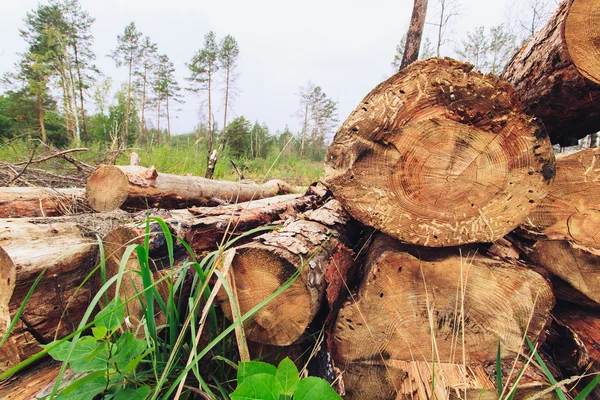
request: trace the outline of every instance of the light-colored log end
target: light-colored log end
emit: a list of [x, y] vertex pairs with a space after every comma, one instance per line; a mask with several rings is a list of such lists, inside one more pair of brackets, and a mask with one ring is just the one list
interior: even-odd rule
[[88, 201], [92, 208], [97, 211], [109, 211], [117, 209], [124, 203], [127, 198], [129, 181], [125, 173], [119, 168], [114, 166], [102, 165], [93, 172], [87, 180], [86, 190]]

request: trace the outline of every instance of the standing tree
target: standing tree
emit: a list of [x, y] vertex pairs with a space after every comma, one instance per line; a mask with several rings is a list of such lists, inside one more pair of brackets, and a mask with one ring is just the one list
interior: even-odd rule
[[131, 104], [131, 100], [132, 78], [140, 63], [140, 54], [142, 33], [137, 30], [134, 22], [132, 22], [126, 26], [123, 35], [117, 35], [117, 46], [115, 50], [113, 50], [109, 56], [115, 61], [117, 67], [120, 67], [124, 65], [128, 67], [128, 75], [127, 94], [125, 116], [125, 131], [127, 136], [129, 133], [129, 128]]
[[436, 0], [439, 7], [439, 14], [437, 22], [431, 23], [430, 24], [435, 26], [437, 31], [436, 56], [440, 57], [441, 52], [440, 51], [441, 47], [446, 41], [445, 37], [447, 27], [451, 20], [457, 18], [460, 13], [460, 5], [458, 0]]
[[141, 94], [141, 102], [140, 106], [141, 116], [139, 136], [139, 141], [145, 139], [146, 120], [145, 119], [145, 110], [147, 106], [147, 91], [150, 74], [154, 68], [156, 68], [158, 55], [157, 44], [152, 42], [148, 36], [145, 36], [140, 45], [140, 59], [141, 69], [135, 73], [140, 78]]
[[391, 64], [394, 72], [395, 72], [399, 71], [403, 56], [405, 52], [405, 48], [407, 39], [407, 34], [405, 33], [401, 38], [399, 43], [398, 43], [396, 47], [396, 51], [394, 55], [394, 58]]
[[107, 120], [107, 113], [109, 105], [109, 98], [111, 91], [112, 83], [111, 79], [107, 77], [101, 81], [97, 84], [93, 94], [94, 103], [98, 113], [96, 116], [102, 126], [102, 135], [96, 135], [96, 139], [100, 136], [105, 143], [108, 139]]
[[503, 24], [491, 27], [488, 41], [489, 45], [488, 48], [491, 59], [488, 66], [491, 73], [498, 75], [500, 74], [509, 60], [515, 47], [515, 38], [505, 29]]
[[219, 66], [224, 72], [225, 77], [224, 84], [224, 110], [222, 134], [222, 140], [221, 149], [224, 150], [227, 138], [227, 113], [230, 106], [230, 101], [234, 92], [236, 79], [235, 69], [237, 66], [237, 62], [239, 55], [239, 49], [237, 41], [231, 35], [227, 35], [221, 42], [219, 50]]
[[79, 96], [80, 106], [80, 113], [82, 133], [82, 139], [86, 144], [88, 141], [88, 136], [85, 112], [84, 89], [88, 89], [98, 70], [92, 63], [95, 58], [95, 55], [92, 49], [93, 39], [91, 32], [91, 28], [95, 20], [88, 12], [82, 9], [79, 0], [65, 0], [59, 1], [55, 0], [50, 4], [55, 4], [62, 11], [64, 23], [66, 24], [68, 36], [67, 38], [69, 49], [72, 53], [72, 62], [77, 74], [77, 80], [76, 85]]
[[409, 27], [406, 37], [406, 42], [405, 49], [399, 71], [408, 65], [417, 60], [419, 52], [426, 15], [427, 7], [427, 0], [414, 0], [414, 4]]
[[462, 39], [462, 48], [457, 50], [456, 51], [463, 61], [471, 62], [477, 70], [485, 70], [488, 66], [487, 56], [490, 49], [487, 38], [485, 34], [485, 26], [480, 26], [473, 31], [467, 33], [467, 39]]
[[167, 132], [170, 143], [172, 141], [170, 119], [170, 105], [169, 100], [177, 102], [181, 102], [181, 98], [180, 94], [181, 88], [178, 84], [174, 74], [175, 70], [173, 62], [169, 60], [168, 56], [163, 54], [159, 56], [158, 66], [157, 67], [156, 80], [154, 86], [158, 101], [165, 99], [167, 122]]
[[297, 95], [299, 96], [300, 100], [300, 108], [297, 113], [297, 114], [303, 121], [301, 137], [301, 146], [300, 153], [301, 157], [304, 157], [305, 153], [307, 135], [308, 131], [308, 125], [310, 117], [311, 107], [312, 101], [312, 97], [315, 90], [315, 86], [310, 80], [305, 86], [301, 86]]
[[187, 66], [190, 71], [190, 75], [187, 79], [191, 85], [188, 89], [197, 93], [206, 92], [207, 98], [208, 115], [207, 130], [207, 166], [206, 177], [212, 179], [215, 165], [211, 161], [212, 150], [214, 139], [213, 127], [212, 102], [211, 96], [214, 83], [213, 81], [215, 73], [219, 70], [219, 50], [215, 33], [212, 31], [205, 35], [204, 47], [195, 54]]
[[421, 46], [420, 52], [419, 59], [428, 59], [433, 57], [436, 56], [436, 52], [434, 51], [432, 42], [431, 41], [428, 37], [426, 37], [423, 42]]

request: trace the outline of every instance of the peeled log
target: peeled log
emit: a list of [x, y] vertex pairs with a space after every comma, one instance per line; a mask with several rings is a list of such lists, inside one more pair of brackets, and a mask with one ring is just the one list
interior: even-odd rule
[[577, 144], [577, 139], [600, 130], [600, 5], [597, 0], [568, 0], [561, 3], [544, 28], [537, 32], [510, 61], [501, 76], [515, 86], [519, 98], [525, 106], [528, 113], [542, 120], [553, 143], [557, 143], [566, 146]]
[[[413, 362], [423, 363], [450, 364], [449, 368], [475, 367], [495, 363], [497, 347], [500, 341], [502, 358], [513, 357], [520, 349], [524, 349], [523, 335], [527, 332], [528, 337], [534, 342], [549, 320], [554, 301], [550, 286], [542, 276], [526, 268], [495, 260], [466, 249], [457, 248], [435, 249], [404, 245], [380, 233], [374, 240], [367, 255], [365, 274], [356, 295], [346, 302], [339, 313], [331, 337], [332, 358], [336, 367], [341, 370], [349, 398], [389, 399], [406, 390], [411, 381], [421, 381], [420, 377], [411, 374]], [[472, 387], [472, 372], [464, 371], [463, 384]], [[443, 380], [436, 380], [436, 387], [443, 391], [448, 390]]]
[[164, 174], [158, 174], [154, 168], [149, 169], [136, 166], [111, 166], [103, 165], [96, 169], [88, 179], [86, 188], [89, 204], [97, 211], [108, 211], [120, 208], [128, 210], [143, 210], [156, 207], [170, 209], [243, 202], [291, 192], [291, 187], [284, 182], [276, 180], [269, 181], [261, 185], [253, 184], [242, 184], [226, 181], [216, 181], [199, 177]]
[[[353, 262], [353, 254], [349, 247], [350, 233], [348, 227], [350, 219], [337, 200], [331, 200], [320, 208], [306, 213], [281, 229], [267, 233], [258, 237], [250, 243], [227, 251], [236, 252], [231, 265], [241, 316], [271, 295], [285, 283], [298, 269], [302, 268], [299, 276], [291, 286], [261, 309], [244, 324], [244, 331], [248, 339], [260, 343], [282, 346], [288, 345], [298, 339], [306, 329], [318, 311], [325, 296], [326, 283], [339, 279], [344, 279], [345, 273]], [[232, 314], [227, 294], [222, 290], [217, 297], [226, 316], [231, 320]]]
[[0, 187], [0, 218], [39, 217], [47, 217], [72, 214], [84, 211], [87, 208], [85, 198], [85, 189], [73, 188], [60, 189], [37, 187]]
[[477, 242], [491, 242], [505, 235], [523, 222], [536, 202], [545, 196], [555, 172], [554, 156], [550, 143], [543, 130], [524, 114], [511, 86], [493, 76], [472, 72], [472, 66], [449, 59], [431, 59], [414, 63], [375, 88], [342, 125], [327, 153], [327, 181], [333, 193], [351, 215], [366, 225], [372, 226], [404, 242], [435, 247]]
[[4, 219], [0, 220], [0, 246], [7, 254], [8, 258], [0, 258], [0, 272], [10, 263], [14, 263], [16, 270], [16, 287], [9, 303], [10, 315], [14, 316], [36, 278], [43, 270], [47, 268], [44, 276], [30, 298], [20, 319], [11, 334], [11, 338], [15, 341], [18, 351], [17, 357], [20, 362], [41, 350], [39, 344], [47, 344], [72, 332], [80, 321], [93, 295], [89, 282], [81, 287], [80, 285], [97, 262], [98, 243], [94, 233], [102, 234], [111, 228], [114, 224], [126, 219], [127, 213], [120, 213], [83, 215], [69, 217]]
[[557, 170], [556, 177], [551, 186], [547, 197], [536, 203], [526, 221], [521, 227], [519, 233], [534, 239], [553, 240], [568, 240], [583, 246], [600, 247], [600, 149], [586, 149], [573, 153], [562, 153], [557, 155], [556, 160]]

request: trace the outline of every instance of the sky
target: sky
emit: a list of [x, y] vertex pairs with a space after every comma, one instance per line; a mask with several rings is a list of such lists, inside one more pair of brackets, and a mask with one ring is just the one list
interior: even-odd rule
[[[203, 44], [205, 34], [213, 30], [219, 40], [227, 34], [234, 36], [240, 47], [237, 85], [239, 93], [233, 103], [228, 120], [242, 115], [249, 120], [267, 124], [272, 132], [282, 131], [287, 124], [292, 131], [300, 130], [301, 120], [295, 115], [299, 107], [298, 88], [310, 81], [320, 86], [329, 97], [338, 102], [340, 123], [344, 120], [370, 90], [393, 73], [391, 65], [398, 42], [407, 29], [413, 4], [413, 0], [306, 0], [302, 1], [246, 0], [213, 1], [195, 0], [81, 0], [82, 5], [96, 20], [92, 29], [97, 66], [107, 76], [112, 77], [114, 90], [127, 79], [127, 70], [115, 68], [114, 61], [106, 56], [116, 45], [116, 39], [130, 21], [134, 21], [138, 29], [158, 44], [159, 52], [168, 55], [175, 65], [177, 78], [181, 86], [186, 86], [187, 69], [184, 65]], [[460, 0], [461, 15], [455, 19], [447, 36], [451, 42], [445, 46], [441, 55], [452, 55], [465, 33], [480, 25], [490, 26], [507, 22], [507, 9], [516, 0]], [[27, 11], [37, 8], [38, 0], [4, 0], [0, 18], [0, 74], [13, 70], [19, 55], [27, 47], [18, 32]], [[199, 122], [200, 99], [197, 94], [185, 93], [184, 102], [172, 117], [172, 130], [174, 134], [191, 132]], [[214, 115], [221, 126], [223, 108], [221, 98], [217, 94]], [[433, 21], [437, 13], [437, 0], [429, 0], [428, 21]], [[433, 26], [427, 24], [424, 33], [433, 39]]]

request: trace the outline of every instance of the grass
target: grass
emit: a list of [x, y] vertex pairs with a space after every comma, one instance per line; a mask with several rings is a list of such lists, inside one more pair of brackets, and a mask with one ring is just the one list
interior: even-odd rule
[[[284, 152], [271, 154], [265, 158], [257, 158], [253, 159], [233, 157], [226, 150], [219, 157], [215, 170], [215, 179], [238, 181], [238, 175], [229, 160], [233, 160], [245, 177], [259, 183], [263, 181], [265, 177], [280, 179], [285, 181], [292, 185], [306, 186], [324, 176], [324, 163]], [[129, 165], [129, 153], [133, 151], [137, 152], [141, 159], [141, 165], [146, 167], [155, 166], [158, 172], [182, 175], [191, 174], [195, 176], [204, 176], [207, 162], [205, 148], [196, 149], [193, 145], [184, 142], [171, 145], [167, 144], [150, 148], [139, 148], [135, 146], [119, 155], [117, 165]], [[28, 160], [39, 141], [18, 140], [0, 147], [0, 162], [14, 163]], [[98, 144], [89, 145], [89, 151], [73, 153], [71, 155], [85, 162], [94, 165], [110, 158], [106, 148]], [[53, 159], [43, 164], [32, 166], [45, 169], [58, 173], [63, 173], [74, 168], [63, 159]], [[35, 151], [35, 158], [49, 153], [40, 147]]]

